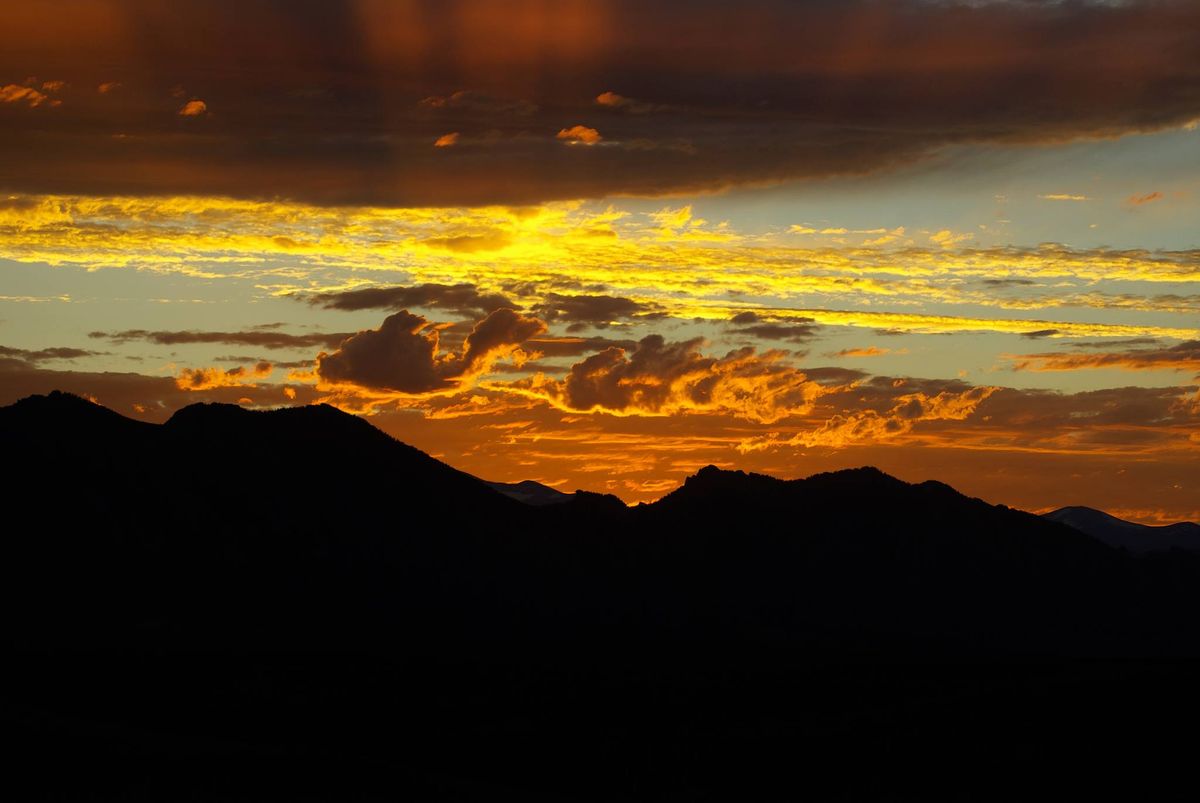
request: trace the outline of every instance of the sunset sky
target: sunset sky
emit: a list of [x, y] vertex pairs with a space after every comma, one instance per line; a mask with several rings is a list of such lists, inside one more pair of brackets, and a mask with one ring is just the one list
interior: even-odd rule
[[[214, 400], [258, 407], [329, 402], [459, 468], [490, 480], [534, 479], [558, 488], [612, 492], [630, 503], [658, 498], [707, 463], [792, 478], [867, 463], [907, 480], [940, 479], [971, 495], [1035, 511], [1081, 503], [1146, 523], [1200, 518], [1200, 3], [1132, 0], [877, 0], [628, 2], [616, 0], [203, 0], [51, 0], [5, 4], [0, 49], [0, 404], [57, 388], [85, 395], [125, 415], [160, 423], [185, 404]], [[298, 483], [340, 482], [355, 466], [297, 466]], [[213, 444], [237, 461], [237, 443]]]

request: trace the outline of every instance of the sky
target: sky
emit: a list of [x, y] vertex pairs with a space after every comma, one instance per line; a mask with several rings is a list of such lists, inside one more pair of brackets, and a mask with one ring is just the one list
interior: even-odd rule
[[[55, 389], [77, 392], [128, 416], [161, 423], [183, 405], [211, 400], [257, 408], [324, 402], [363, 416], [388, 433], [478, 477], [615, 493], [630, 504], [659, 498], [706, 464], [789, 477], [870, 464], [909, 481], [940, 479], [971, 495], [1036, 512], [1081, 503], [1149, 524], [1200, 518], [1200, 25], [1197, 3], [906, 0], [625, 2], [606, 0], [362, 0], [358, 2], [57, 0], [9, 5], [0, 40], [0, 404]], [[312, 466], [304, 481], [340, 482], [353, 466]]]

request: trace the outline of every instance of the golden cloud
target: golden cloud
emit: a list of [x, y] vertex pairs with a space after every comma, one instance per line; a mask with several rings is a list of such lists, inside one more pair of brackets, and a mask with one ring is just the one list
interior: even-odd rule
[[192, 99], [185, 103], [178, 111], [178, 116], [189, 117], [198, 117], [208, 114], [208, 107], [204, 100], [196, 99]]
[[830, 390], [788, 364], [785, 352], [771, 351], [760, 354], [751, 348], [738, 349], [718, 358], [701, 354], [702, 339], [668, 342], [661, 335], [651, 335], [641, 339], [633, 350], [612, 346], [573, 365], [565, 379], [557, 380], [541, 375], [511, 383], [493, 383], [488, 386], [544, 400], [562, 410], [576, 412], [601, 412], [616, 415], [660, 416], [699, 412], [718, 412], [753, 421], [768, 423], [808, 411], [815, 400]]
[[32, 87], [13, 84], [0, 86], [0, 103], [22, 103], [30, 107], [35, 108], [44, 104], [56, 105], [60, 102], [52, 100], [45, 94]]
[[604, 139], [596, 129], [581, 125], [575, 125], [568, 128], [563, 128], [556, 134], [556, 138], [563, 141], [567, 144], [595, 145]]
[[218, 388], [237, 387], [256, 387], [256, 381], [269, 376], [273, 370], [272, 364], [264, 361], [250, 367], [238, 366], [230, 369], [208, 368], [185, 369], [175, 379], [178, 389], [188, 391], [205, 391]]

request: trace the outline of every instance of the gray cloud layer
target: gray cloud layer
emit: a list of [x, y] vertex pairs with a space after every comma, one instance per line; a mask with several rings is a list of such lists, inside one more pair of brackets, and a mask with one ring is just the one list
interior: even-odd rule
[[[945, 144], [971, 142], [1048, 142], [1162, 128], [1200, 117], [1200, 6], [1181, 0], [1130, 0], [1126, 2], [927, 2], [923, 0], [748, 0], [738, 3], [685, 0], [513, 4], [504, 0], [316, 3], [297, 0], [181, 0], [166, 7], [150, 0], [93, 0], [65, 17], [54, 3], [32, 4], [0, 32], [0, 84], [33, 75], [67, 82], [47, 104], [0, 103], [0, 149], [23, 155], [0, 166], [0, 189], [22, 192], [195, 193], [305, 200], [329, 204], [455, 205], [690, 191], [875, 170], [913, 160]], [[454, 133], [447, 147], [433, 147], [436, 139]]]

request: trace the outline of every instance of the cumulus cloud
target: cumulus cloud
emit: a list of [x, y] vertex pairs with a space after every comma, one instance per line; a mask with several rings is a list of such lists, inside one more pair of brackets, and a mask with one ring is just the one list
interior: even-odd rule
[[596, 129], [581, 125], [575, 125], [568, 128], [560, 129], [556, 135], [556, 138], [570, 145], [593, 145], [598, 143], [604, 139]]
[[668, 343], [661, 335], [650, 335], [639, 341], [633, 350], [612, 346], [574, 365], [562, 381], [541, 376], [504, 386], [510, 390], [546, 400], [563, 410], [583, 412], [604, 412], [622, 415], [666, 415], [691, 412], [724, 413], [759, 422], [771, 422], [809, 410], [815, 399], [830, 391], [787, 363], [782, 352], [757, 353], [753, 348], [738, 349], [718, 358], [701, 353], [702, 338]]
[[438, 332], [425, 318], [403, 310], [388, 316], [378, 329], [362, 331], [346, 339], [335, 352], [318, 354], [316, 372], [323, 381], [335, 384], [350, 384], [372, 389], [414, 394], [441, 392], [455, 389], [488, 371], [496, 360], [513, 355], [524, 341], [545, 331], [545, 323], [535, 318], [525, 317], [509, 308], [496, 310], [477, 323], [465, 339], [461, 352], [442, 352]]

